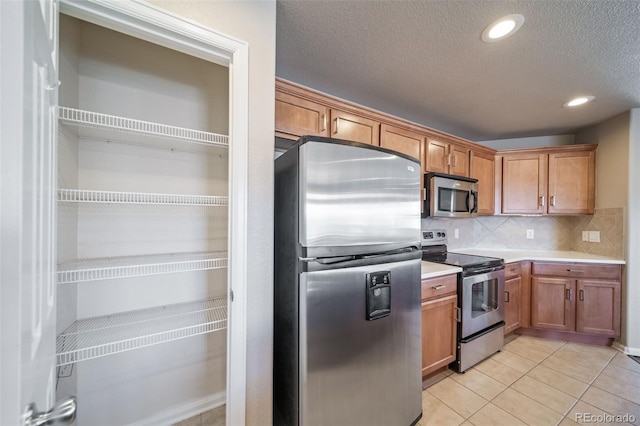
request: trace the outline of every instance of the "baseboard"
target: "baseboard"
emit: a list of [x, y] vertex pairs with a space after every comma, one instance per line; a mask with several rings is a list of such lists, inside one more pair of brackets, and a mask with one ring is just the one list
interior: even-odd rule
[[585, 344], [605, 346], [609, 346], [616, 342], [614, 342], [613, 338], [603, 336], [562, 331], [542, 329], [530, 328], [520, 327], [522, 328], [517, 329], [517, 334], [527, 336], [543, 338], [554, 340], [561, 340]]
[[191, 401], [161, 412], [156, 412], [150, 417], [141, 421], [130, 424], [130, 426], [171, 425], [194, 416], [198, 414], [218, 407], [226, 403], [226, 392], [223, 391], [197, 400]]
[[640, 356], [640, 348], [631, 348], [624, 345], [619, 342], [615, 341], [614, 341], [612, 345], [615, 349], [619, 350], [625, 354], [627, 355], [636, 356]]

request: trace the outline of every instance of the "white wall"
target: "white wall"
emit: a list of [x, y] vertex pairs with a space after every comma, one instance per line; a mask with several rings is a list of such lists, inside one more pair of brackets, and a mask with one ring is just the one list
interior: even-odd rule
[[[637, 167], [638, 158], [633, 159], [631, 150], [633, 142], [631, 131], [631, 112], [625, 112], [609, 119], [597, 125], [591, 126], [576, 133], [575, 138], [576, 143], [581, 144], [598, 143], [596, 154], [596, 208], [617, 208], [622, 207], [624, 211], [623, 227], [624, 249], [624, 256], [627, 263], [623, 277], [622, 300], [622, 330], [621, 343], [640, 352], [640, 313], [637, 308], [640, 294], [640, 281], [638, 277], [634, 260], [638, 258], [638, 251], [635, 252], [635, 259], [630, 249], [640, 236], [637, 229], [638, 218], [631, 213], [637, 211], [637, 207], [632, 207], [633, 198], [637, 201], [638, 196], [633, 193], [635, 185], [632, 174]], [[636, 129], [635, 144], [640, 143], [640, 130]]]
[[574, 134], [567, 134], [565, 135], [555, 135], [536, 137], [517, 138], [494, 140], [478, 141], [476, 143], [498, 150], [515, 149], [534, 148], [555, 146], [570, 145], [574, 143]]
[[149, 2], [181, 16], [248, 42], [250, 55], [249, 60], [249, 174], [248, 213], [247, 224], [249, 243], [247, 252], [249, 268], [247, 272], [248, 279], [247, 391], [246, 423], [252, 425], [268, 425], [272, 423], [273, 286], [273, 172], [275, 105], [275, 50], [276, 6], [275, 1], [202, 1], [192, 2], [169, 0], [150, 0]]
[[628, 215], [627, 262], [626, 270], [627, 284], [626, 308], [627, 312], [626, 325], [627, 330], [626, 345], [634, 350], [633, 355], [640, 356], [640, 308], [640, 262], [640, 218], [637, 213], [640, 209], [640, 108], [635, 108], [630, 111], [629, 144], [629, 155], [628, 159], [629, 175], [628, 201], [629, 211], [634, 213]]
[[628, 196], [629, 165], [628, 161], [630, 136], [629, 132], [630, 118], [629, 112], [625, 112], [607, 120], [595, 126], [591, 126], [576, 133], [575, 138], [576, 143], [583, 144], [598, 144], [596, 155], [596, 208], [605, 208], [626, 207]]

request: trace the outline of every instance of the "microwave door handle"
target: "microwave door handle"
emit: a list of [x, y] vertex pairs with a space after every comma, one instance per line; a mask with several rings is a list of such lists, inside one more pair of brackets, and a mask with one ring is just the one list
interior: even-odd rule
[[476, 213], [478, 208], [478, 192], [476, 191], [470, 191], [474, 198], [474, 202], [473, 207], [470, 211], [472, 213]]
[[[469, 191], [467, 192], [466, 203], [466, 208], [468, 213], [473, 213], [477, 211], [477, 192], [473, 191]], [[473, 205], [473, 207], [470, 207], [469, 198], [473, 195], [474, 200]]]

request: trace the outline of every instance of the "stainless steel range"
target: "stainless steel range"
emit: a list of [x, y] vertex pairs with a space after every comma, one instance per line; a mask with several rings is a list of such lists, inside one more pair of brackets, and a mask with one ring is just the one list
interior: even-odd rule
[[445, 230], [430, 230], [422, 232], [422, 260], [462, 267], [462, 272], [458, 274], [458, 306], [461, 312], [458, 325], [457, 360], [449, 366], [457, 372], [462, 372], [503, 348], [504, 340], [504, 259], [448, 252], [446, 247], [447, 239]]

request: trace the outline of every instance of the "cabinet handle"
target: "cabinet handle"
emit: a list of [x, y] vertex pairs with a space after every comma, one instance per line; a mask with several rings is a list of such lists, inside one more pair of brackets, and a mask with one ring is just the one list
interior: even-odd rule
[[580, 301], [584, 301], [584, 290], [579, 290], [579, 299]]
[[436, 285], [438, 286], [433, 286], [432, 289], [437, 290], [441, 290], [447, 287], [444, 285]]
[[326, 129], [327, 123], [326, 114], [322, 114], [321, 116], [322, 126], [321, 131], [325, 131]]
[[457, 156], [454, 154], [452, 154], [453, 163], [453, 167], [457, 167]]
[[545, 196], [543, 195], [544, 196], [540, 196], [540, 206], [543, 207], [545, 206]]
[[568, 269], [565, 271], [570, 272], [582, 273], [585, 271], [583, 270], [572, 269]]
[[335, 127], [334, 134], [337, 134], [338, 133], [339, 125], [339, 119], [337, 116], [334, 121], [335, 121]]
[[505, 291], [504, 294], [504, 302], [507, 303], [510, 301], [510, 295], [508, 291]]
[[427, 197], [426, 199], [426, 188], [423, 188], [423, 201], [426, 201]]
[[461, 308], [457, 307], [456, 306], [454, 313], [456, 322], [461, 322]]
[[571, 289], [567, 289], [565, 290], [566, 294], [566, 298], [567, 300], [571, 300]]
[[550, 196], [550, 206], [555, 206], [555, 196]]
[[447, 166], [451, 166], [451, 154], [447, 154], [446, 159], [446, 164]]

